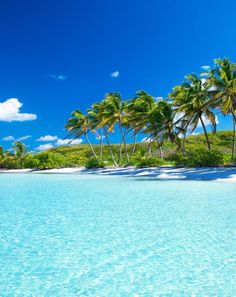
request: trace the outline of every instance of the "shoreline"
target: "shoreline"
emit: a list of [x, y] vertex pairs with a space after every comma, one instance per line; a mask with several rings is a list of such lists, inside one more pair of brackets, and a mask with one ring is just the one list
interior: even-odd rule
[[12, 169], [6, 170], [4, 169], [0, 169], [0, 174], [20, 173], [43, 174], [90, 174], [108, 176], [115, 176], [138, 177], [142, 177], [153, 178], [159, 180], [198, 180], [219, 181], [236, 182], [236, 167], [213, 167], [191, 168], [184, 168], [168, 166], [155, 167], [145, 168], [138, 168], [129, 166], [125, 168], [121, 167], [109, 167], [97, 169], [87, 169], [84, 167], [71, 168], [49, 169], [45, 170], [25, 169]]

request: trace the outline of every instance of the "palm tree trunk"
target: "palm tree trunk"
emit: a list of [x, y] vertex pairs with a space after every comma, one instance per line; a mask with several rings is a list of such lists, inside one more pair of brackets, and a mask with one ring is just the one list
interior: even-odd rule
[[119, 152], [119, 157], [118, 162], [119, 164], [122, 157], [122, 148], [124, 136], [123, 137], [123, 132], [120, 124], [119, 126], [120, 132], [122, 137], [121, 138]]
[[159, 151], [160, 156], [163, 161], [164, 156], [163, 155], [163, 151], [159, 141], [157, 141], [157, 143]]
[[118, 161], [119, 163], [122, 157], [122, 145], [124, 144], [125, 151], [127, 163], [129, 163], [129, 159], [127, 149], [125, 138], [126, 134], [126, 129], [125, 127], [125, 132], [123, 132], [121, 125], [120, 123], [119, 126], [119, 127], [122, 138], [121, 139], [120, 146], [119, 155], [119, 159]]
[[211, 147], [208, 135], [206, 129], [205, 125], [202, 119], [202, 116], [199, 116], [199, 118], [203, 128], [206, 140], [209, 152], [211, 149]]
[[102, 161], [103, 155], [103, 138], [102, 127], [100, 130], [100, 157]]
[[85, 137], [88, 144], [93, 154], [97, 161], [99, 161], [99, 160], [90, 142], [88, 137], [87, 133], [85, 133]]
[[129, 158], [127, 149], [126, 140], [126, 134], [127, 130], [125, 127], [124, 137], [123, 141], [124, 145], [126, 158], [127, 162], [128, 165], [129, 163]]
[[134, 137], [134, 141], [132, 151], [132, 153], [135, 153], [137, 140], [137, 136], [135, 133]]
[[118, 166], [117, 161], [116, 163], [112, 148], [110, 144], [107, 131], [105, 131], [105, 136], [107, 144], [109, 148], [111, 157], [114, 165], [117, 166]]
[[233, 137], [232, 152], [232, 160], [234, 163], [235, 159], [235, 154], [236, 140], [235, 142], [236, 138], [235, 140], [236, 136], [236, 120], [233, 116]]
[[152, 142], [150, 139], [150, 142], [148, 144], [148, 156], [150, 156], [152, 152], [152, 146], [151, 148], [152, 144]]

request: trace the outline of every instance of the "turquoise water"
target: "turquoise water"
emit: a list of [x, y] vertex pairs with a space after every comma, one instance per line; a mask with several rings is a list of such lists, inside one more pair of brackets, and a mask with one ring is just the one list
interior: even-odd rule
[[232, 183], [189, 181], [159, 181], [137, 178], [91, 176], [79, 175], [3, 174], [0, 177], [0, 296], [162, 296], [236, 296], [236, 185]]

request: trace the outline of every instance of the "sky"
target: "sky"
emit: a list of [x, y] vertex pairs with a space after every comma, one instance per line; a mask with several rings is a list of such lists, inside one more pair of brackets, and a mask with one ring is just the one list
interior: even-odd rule
[[[56, 0], [43, 0], [39, 1], [25, 0], [0, 1], [0, 79], [1, 83], [0, 94], [0, 145], [8, 148], [14, 140], [22, 140], [32, 150], [40, 150], [45, 148], [64, 144], [63, 140], [66, 135], [64, 126], [72, 111], [78, 108], [84, 111], [93, 103], [103, 99], [106, 92], [120, 92], [124, 99], [129, 99], [139, 90], [145, 90], [155, 97], [166, 97], [175, 85], [182, 83], [186, 74], [202, 72], [201, 66], [212, 65], [214, 58], [229, 57], [232, 61], [236, 61], [236, 2], [232, 0], [225, 1], [219, 0], [180, 1], [140, 0]], [[231, 128], [231, 122], [229, 118], [218, 115], [218, 130]], [[112, 137], [112, 142], [118, 142], [119, 134]], [[97, 143], [96, 137], [91, 135], [91, 142]], [[196, 131], [201, 132], [200, 128]]]

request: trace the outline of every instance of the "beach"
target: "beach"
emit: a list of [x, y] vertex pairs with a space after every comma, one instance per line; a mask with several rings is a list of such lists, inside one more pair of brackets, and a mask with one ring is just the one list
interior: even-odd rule
[[85, 167], [71, 168], [49, 169], [45, 170], [25, 169], [0, 170], [0, 173], [20, 173], [43, 174], [94, 174], [99, 175], [118, 176], [137, 177], [141, 177], [154, 178], [160, 180], [206, 180], [219, 181], [236, 182], [236, 167], [216, 167], [194, 168], [181, 168], [165, 166], [160, 167], [151, 168], [121, 167], [111, 167], [95, 169], [86, 169]]

